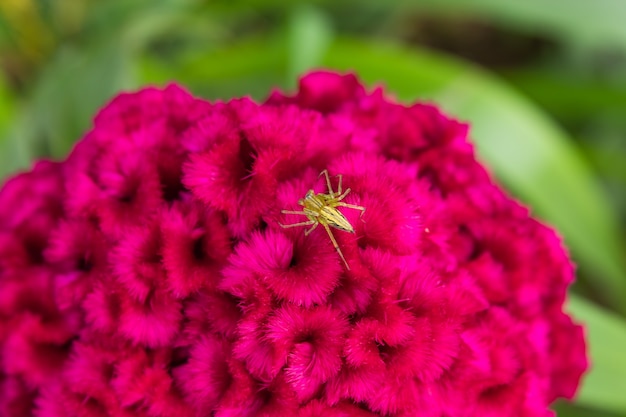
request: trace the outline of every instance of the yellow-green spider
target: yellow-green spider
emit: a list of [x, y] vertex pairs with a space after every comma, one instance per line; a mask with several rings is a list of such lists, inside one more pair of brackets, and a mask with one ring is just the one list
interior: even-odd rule
[[342, 175], [337, 175], [338, 179], [338, 189], [335, 193], [332, 188], [329, 175], [327, 170], [323, 170], [319, 176], [325, 176], [329, 194], [321, 193], [316, 194], [311, 188], [303, 198], [298, 200], [298, 204], [303, 206], [303, 211], [298, 211], [282, 210], [281, 213], [286, 214], [296, 214], [305, 216], [310, 220], [302, 222], [288, 225], [278, 224], [284, 228], [288, 228], [304, 226], [313, 226], [304, 232], [306, 237], [321, 224], [327, 232], [334, 246], [344, 263], [347, 269], [351, 270], [341, 251], [337, 242], [330, 228], [331, 227], [350, 233], [354, 233], [354, 229], [343, 214], [336, 207], [344, 207], [359, 210], [361, 211], [361, 218], [365, 211], [365, 207], [341, 202], [351, 192], [350, 188], [346, 189], [342, 194]]

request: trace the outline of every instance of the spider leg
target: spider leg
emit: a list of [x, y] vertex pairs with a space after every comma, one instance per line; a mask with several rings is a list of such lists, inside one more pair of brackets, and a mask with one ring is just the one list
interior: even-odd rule
[[338, 202], [334, 204], [337, 206], [340, 206], [354, 209], [361, 210], [363, 213], [366, 209], [365, 207], [352, 204], [350, 204], [342, 202]]
[[351, 191], [351, 189], [349, 188], [345, 190], [345, 192], [337, 197], [336, 200], [338, 202], [344, 199]]
[[281, 213], [284, 214], [295, 214], [306, 215], [308, 214], [303, 211], [295, 211], [285, 210], [281, 210]]
[[324, 175], [327, 185], [329, 193], [331, 196], [335, 196], [335, 193], [333, 192], [329, 176], [328, 170], [326, 169], [325, 169], [320, 173], [319, 177], [320, 176]]
[[308, 236], [312, 231], [316, 229], [319, 224], [319, 222], [314, 222], [313, 226], [309, 229], [304, 232], [305, 236]]
[[337, 251], [344, 263], [348, 271], [350, 268], [340, 249], [338, 244], [333, 235], [332, 232], [327, 224], [323, 224], [323, 225], [327, 232], [329, 236], [334, 247]]
[[347, 207], [348, 208], [359, 210], [361, 211], [360, 217], [362, 217], [366, 209], [365, 207], [351, 204], [341, 202], [337, 202], [336, 204], [335, 202], [335, 206]]
[[339, 174], [337, 175], [338, 179], [338, 189], [336, 195], [337, 196], [341, 195], [342, 193], [342, 174]]
[[284, 225], [280, 223], [277, 223], [283, 228], [289, 228], [302, 226], [306, 226], [316, 224], [316, 222], [312, 220], [309, 221], [292, 224]]

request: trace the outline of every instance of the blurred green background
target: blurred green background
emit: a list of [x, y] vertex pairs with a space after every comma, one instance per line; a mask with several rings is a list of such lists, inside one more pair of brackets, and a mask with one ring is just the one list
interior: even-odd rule
[[314, 66], [356, 71], [369, 85], [382, 84], [401, 100], [433, 100], [458, 118], [469, 121], [480, 156], [507, 190], [530, 206], [536, 215], [559, 228], [580, 271], [568, 309], [587, 327], [592, 365], [575, 402], [555, 404], [559, 416], [626, 416], [626, 26], [626, 2], [622, 0], [412, 0], [360, 0], [303, 2], [272, 0], [219, 1], [181, 0], [0, 0], [0, 179], [27, 167], [39, 157], [62, 158], [89, 127], [95, 111], [119, 91], [176, 80], [194, 93], [212, 99], [247, 95], [261, 100], [274, 87], [294, 89], [298, 75]]

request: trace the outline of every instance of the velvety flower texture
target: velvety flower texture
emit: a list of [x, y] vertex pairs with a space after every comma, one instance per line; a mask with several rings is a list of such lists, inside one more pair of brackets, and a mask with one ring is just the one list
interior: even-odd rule
[[[558, 397], [572, 397], [587, 363], [582, 330], [562, 311], [566, 290], [574, 278], [572, 266], [555, 232], [530, 217], [528, 212], [493, 183], [467, 140], [468, 128], [427, 104], [401, 105], [384, 96], [380, 89], [367, 91], [354, 76], [320, 72], [305, 76], [295, 97], [276, 92], [261, 106], [246, 98], [209, 104], [174, 86], [119, 95], [96, 116], [94, 127], [63, 162], [38, 162], [31, 171], [8, 180], [0, 192], [0, 415], [13, 417], [180, 416], [311, 416], [533, 417], [553, 415], [547, 406]], [[340, 175], [351, 192], [344, 201], [367, 208], [362, 218], [358, 210], [341, 209], [356, 233], [333, 232], [351, 269], [346, 268], [322, 226], [306, 237], [303, 228], [281, 228], [306, 219], [280, 210], [298, 210], [298, 201], [310, 189], [327, 192], [320, 171], [328, 169], [335, 189]]]

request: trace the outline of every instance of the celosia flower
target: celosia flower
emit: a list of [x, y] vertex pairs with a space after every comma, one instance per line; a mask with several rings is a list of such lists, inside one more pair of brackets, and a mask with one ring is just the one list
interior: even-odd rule
[[[547, 406], [558, 397], [572, 398], [587, 364], [582, 330], [562, 310], [567, 288], [573, 280], [573, 267], [554, 231], [530, 217], [527, 211], [498, 188], [475, 157], [466, 126], [427, 104], [400, 105], [386, 98], [380, 89], [368, 93], [354, 76], [319, 72], [305, 76], [295, 97], [276, 92], [261, 106], [247, 99], [214, 104], [194, 98], [176, 86], [120, 95], [96, 116], [94, 127], [62, 163], [38, 162], [32, 170], [8, 180], [0, 192], [0, 415], [50, 417], [81, 416], [315, 416], [532, 417], [552, 415]], [[319, 172], [328, 169], [335, 188], [340, 174], [351, 191], [344, 201], [367, 208], [361, 218], [359, 210], [342, 210], [356, 233], [333, 232], [350, 268], [346, 268], [322, 227], [305, 236], [303, 228], [282, 228], [305, 218], [280, 211], [295, 210], [307, 191], [328, 192]]]

